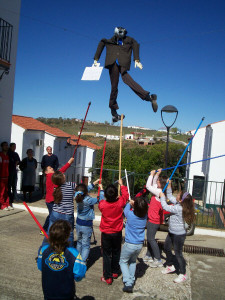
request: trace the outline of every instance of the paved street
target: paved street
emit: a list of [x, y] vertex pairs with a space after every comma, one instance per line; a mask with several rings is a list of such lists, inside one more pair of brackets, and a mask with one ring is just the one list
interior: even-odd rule
[[[208, 300], [225, 299], [225, 286], [224, 282], [225, 274], [225, 258], [202, 255], [184, 254], [188, 264], [187, 271], [189, 278], [185, 284], [177, 285], [172, 282], [176, 274], [163, 276], [160, 269], [152, 269], [143, 263], [140, 258], [137, 264], [137, 280], [133, 294], [124, 294], [122, 291], [122, 282], [121, 277], [113, 282], [112, 286], [108, 286], [100, 281], [102, 274], [102, 261], [100, 249], [100, 233], [97, 226], [94, 229], [97, 241], [96, 245], [92, 244], [88, 271], [84, 280], [76, 284], [78, 297], [83, 300], [106, 300], [121, 299], [125, 300], [166, 299], [191, 299], [196, 300], [201, 299]], [[34, 300], [43, 299], [41, 283], [41, 273], [37, 270], [35, 259], [37, 251], [43, 239], [39, 234], [39, 229], [34, 222], [28, 212], [16, 210], [12, 213], [4, 214], [0, 211], [0, 249], [1, 253], [0, 276], [0, 299], [15, 300]], [[213, 238], [201, 236], [189, 237], [189, 243], [201, 244], [207, 247], [221, 248], [225, 249], [225, 239], [221, 238]], [[46, 214], [35, 213], [38, 220], [43, 224]], [[159, 232], [157, 236], [160, 240], [165, 239], [166, 233]], [[141, 258], [146, 250], [144, 246], [141, 256]]]

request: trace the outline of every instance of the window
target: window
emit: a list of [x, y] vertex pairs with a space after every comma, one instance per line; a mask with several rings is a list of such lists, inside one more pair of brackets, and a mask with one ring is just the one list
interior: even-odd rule
[[194, 176], [193, 185], [192, 195], [194, 199], [199, 200], [203, 200], [203, 196], [205, 183], [205, 177], [203, 176]]

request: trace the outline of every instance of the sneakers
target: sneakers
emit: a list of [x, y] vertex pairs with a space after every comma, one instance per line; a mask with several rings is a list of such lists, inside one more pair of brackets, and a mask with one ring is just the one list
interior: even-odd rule
[[133, 286], [126, 286], [124, 283], [123, 292], [132, 293], [133, 293]]
[[44, 234], [42, 230], [40, 231], [40, 235], [44, 236]]
[[167, 266], [163, 271], [162, 269], [162, 274], [167, 274], [175, 272], [175, 268], [172, 264], [172, 266]]
[[14, 210], [13, 206], [8, 206], [8, 210]]
[[143, 257], [143, 261], [148, 263], [149, 262], [154, 262], [153, 258], [150, 256], [146, 255]]
[[155, 94], [148, 95], [150, 94], [148, 94], [145, 99], [146, 101], [150, 101], [152, 104], [152, 108], [154, 112], [157, 112], [158, 108], [157, 99], [157, 95]]
[[112, 283], [112, 278], [105, 279], [104, 277], [101, 277], [101, 281], [104, 282], [105, 282], [109, 285], [113, 284]]
[[179, 274], [179, 276], [175, 279], [174, 280], [175, 283], [181, 283], [187, 280], [187, 275], [185, 274]]
[[117, 279], [119, 276], [120, 275], [116, 273], [112, 273], [112, 275], [113, 279]]
[[148, 265], [152, 268], [163, 267], [163, 265], [162, 260], [154, 260], [153, 262]]
[[[121, 115], [116, 114], [118, 115], [114, 116], [113, 115], [112, 121], [113, 123], [117, 122], [121, 120]], [[125, 117], [125, 115], [123, 115], [123, 120]]]
[[6, 206], [5, 208], [1, 210], [5, 211], [9, 211], [9, 208], [7, 207]]

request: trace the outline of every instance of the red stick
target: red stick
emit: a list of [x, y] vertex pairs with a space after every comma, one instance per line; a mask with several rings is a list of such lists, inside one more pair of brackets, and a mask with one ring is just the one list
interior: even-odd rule
[[43, 228], [39, 222], [36, 218], [33, 213], [28, 206], [26, 202], [23, 202], [23, 203], [30, 214], [33, 218], [36, 223], [40, 229], [44, 234], [47, 239], [48, 239], [48, 235]]
[[[105, 154], [106, 142], [106, 138], [105, 138], [103, 150], [102, 158], [101, 167], [100, 174], [100, 178], [99, 185], [101, 182], [103, 168], [104, 158]], [[99, 198], [100, 192], [100, 187], [98, 187], [98, 194], [97, 198]]]
[[83, 121], [83, 122], [79, 136], [77, 142], [73, 155], [73, 159], [74, 157], [79, 143], [80, 138], [83, 128], [86, 118], [89, 108], [91, 104], [91, 102], [89, 102], [85, 117]]

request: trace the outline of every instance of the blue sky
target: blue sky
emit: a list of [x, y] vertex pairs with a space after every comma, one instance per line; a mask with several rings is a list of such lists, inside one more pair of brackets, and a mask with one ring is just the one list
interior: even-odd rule
[[[118, 101], [120, 108], [118, 112], [126, 115], [124, 126], [135, 125], [156, 129], [163, 127], [160, 111], [162, 107], [169, 104], [173, 105], [178, 109], [179, 113], [175, 126], [185, 131], [196, 128], [203, 116], [205, 117], [204, 126], [210, 123], [224, 120], [225, 102], [225, 0], [219, 0], [135, 0], [114, 1], [102, 0], [90, 1], [64, 0], [22, 0], [17, 59], [13, 113], [33, 117], [44, 117], [83, 118], [90, 100], [92, 102], [87, 119], [102, 122], [107, 121], [111, 122], [111, 116], [108, 104], [110, 89], [110, 83], [108, 70], [104, 68], [100, 81], [96, 82], [81, 81], [84, 68], [92, 65], [94, 56], [98, 43], [103, 37], [108, 38], [112, 37], [115, 26], [122, 26], [127, 29], [128, 35], [136, 39], [140, 44], [140, 56], [143, 66], [143, 70], [135, 69], [133, 61], [129, 73], [144, 89], [158, 95], [159, 110], [156, 114], [152, 112], [151, 103], [141, 101], [120, 79]], [[105, 55], [105, 49], [99, 61], [104, 66]]]

